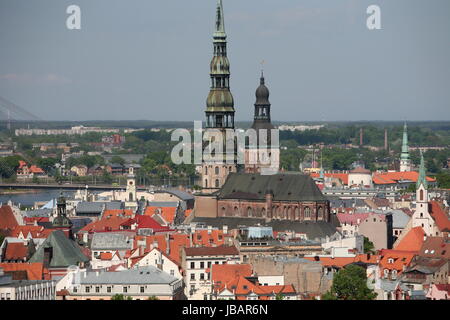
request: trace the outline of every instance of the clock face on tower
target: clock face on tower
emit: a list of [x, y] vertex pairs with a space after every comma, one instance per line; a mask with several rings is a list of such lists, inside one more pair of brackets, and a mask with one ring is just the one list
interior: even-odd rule
[[133, 185], [133, 181], [130, 181], [129, 184], [132, 185]]

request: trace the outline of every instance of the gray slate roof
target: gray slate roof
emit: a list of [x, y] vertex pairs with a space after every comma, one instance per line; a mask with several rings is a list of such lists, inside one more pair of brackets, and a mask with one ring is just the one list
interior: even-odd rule
[[265, 219], [249, 218], [225, 217], [212, 218], [196, 217], [190, 223], [203, 223], [208, 226], [219, 228], [223, 228], [224, 225], [228, 225], [228, 229], [236, 229], [240, 227], [256, 226], [258, 225], [272, 227], [274, 231], [279, 232], [288, 231], [288, 230], [306, 234], [308, 239], [312, 240], [334, 235], [336, 232], [336, 228], [339, 224], [334, 215], [331, 215], [333, 221], [329, 222], [320, 221], [316, 222], [304, 222], [284, 220], [273, 220], [266, 223]]
[[170, 201], [149, 201], [148, 204], [148, 206], [163, 207], [178, 207], [178, 202], [176, 201], [168, 202]]
[[82, 272], [78, 279], [80, 284], [154, 284], [166, 284], [168, 285], [178, 281], [178, 279], [155, 267], [151, 266], [146, 266], [115, 272], [99, 272], [98, 274], [95, 272], [86, 272], [86, 276], [85, 278]]
[[123, 203], [119, 201], [113, 201], [109, 202], [79, 202], [77, 205], [76, 210], [77, 214], [95, 213], [100, 214], [104, 210], [123, 209], [124, 207]]
[[104, 232], [106, 233], [94, 233], [91, 244], [91, 250], [97, 250], [101, 249], [106, 250], [127, 250], [132, 248], [133, 243], [133, 239], [128, 234], [124, 233]]
[[184, 201], [193, 200], [194, 200], [194, 196], [192, 194], [176, 189], [163, 189], [161, 190], [156, 190], [155, 193], [169, 193], [174, 195]]
[[67, 238], [63, 232], [59, 230], [52, 232], [30, 259], [29, 262], [44, 262], [44, 248], [53, 248], [53, 255], [49, 265], [51, 267], [67, 267], [72, 265], [76, 265], [80, 262], [85, 262], [89, 261], [89, 258], [85, 256], [82, 252], [80, 247], [73, 241]]
[[51, 209], [35, 209], [33, 210], [28, 210], [22, 211], [23, 216], [30, 217], [48, 217], [51, 215], [52, 211]]
[[273, 201], [327, 201], [327, 199], [322, 193], [310, 176], [298, 173], [283, 173], [272, 175], [266, 175], [242, 173], [230, 173], [225, 183], [218, 193], [218, 199], [240, 199], [265, 200], [266, 191], [271, 190], [274, 196]]

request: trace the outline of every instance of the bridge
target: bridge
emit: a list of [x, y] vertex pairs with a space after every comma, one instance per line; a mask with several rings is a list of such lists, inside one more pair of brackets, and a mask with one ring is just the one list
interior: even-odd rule
[[[90, 185], [82, 184], [75, 184], [65, 183], [61, 184], [55, 183], [42, 184], [32, 183], [0, 183], [0, 189], [35, 189], [52, 190], [56, 189], [67, 190], [73, 190], [86, 189], [86, 185], [89, 190], [107, 191], [108, 190], [122, 190], [126, 189], [126, 185], [117, 185], [95, 184]], [[142, 186], [137, 186], [137, 191], [144, 191], [150, 188]]]

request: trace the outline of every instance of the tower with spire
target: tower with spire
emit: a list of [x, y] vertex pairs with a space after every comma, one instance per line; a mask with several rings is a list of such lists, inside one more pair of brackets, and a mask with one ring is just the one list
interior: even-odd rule
[[264, 173], [262, 174], [276, 173], [279, 168], [279, 150], [278, 145], [273, 145], [271, 131], [276, 129], [271, 122], [271, 116], [270, 112], [271, 106], [269, 99], [269, 91], [265, 83], [264, 72], [261, 70], [260, 84], [255, 93], [256, 99], [254, 106], [254, 120], [251, 128], [256, 131], [256, 145], [247, 144], [245, 152], [245, 172], [250, 173]]
[[429, 212], [428, 197], [428, 186], [426, 178], [426, 171], [424, 162], [424, 158], [422, 152], [420, 152], [421, 156], [420, 164], [419, 169], [419, 176], [417, 180], [416, 187], [416, 209], [412, 217], [412, 227], [422, 227], [422, 228], [427, 236], [430, 236], [434, 234], [434, 221]]
[[125, 208], [130, 209], [134, 211], [137, 209], [138, 205], [137, 201], [136, 182], [134, 171], [134, 167], [130, 165], [127, 177], [126, 195]]
[[[235, 113], [233, 97], [230, 90], [230, 64], [227, 55], [227, 36], [225, 30], [223, 7], [222, 0], [218, 0], [216, 10], [216, 15], [215, 30], [213, 34], [213, 44], [214, 54], [210, 64], [210, 74], [211, 82], [210, 91], [207, 98], [207, 107], [205, 112], [206, 118], [206, 131], [215, 132], [220, 132], [224, 143], [226, 138], [225, 129], [234, 129], [234, 119]], [[203, 153], [202, 170], [202, 186], [204, 192], [212, 192], [218, 190], [224, 183], [229, 173], [237, 171], [236, 154], [236, 147], [231, 154], [228, 154], [224, 144], [222, 151], [222, 161], [214, 160], [219, 156], [213, 152], [213, 156], [208, 156], [209, 152]], [[234, 160], [228, 162], [225, 160], [230, 158]], [[208, 148], [208, 145], [203, 146]], [[213, 142], [214, 140], [208, 141]]]
[[400, 172], [409, 171], [411, 171], [411, 164], [410, 160], [408, 143], [407, 126], [406, 121], [404, 125], [402, 144], [402, 147], [400, 159]]

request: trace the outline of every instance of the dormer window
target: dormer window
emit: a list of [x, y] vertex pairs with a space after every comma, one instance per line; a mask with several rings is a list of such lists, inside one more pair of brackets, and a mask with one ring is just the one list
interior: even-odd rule
[[390, 264], [394, 263], [394, 259], [392, 258], [390, 258], [387, 260], [389, 264]]

